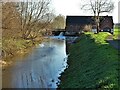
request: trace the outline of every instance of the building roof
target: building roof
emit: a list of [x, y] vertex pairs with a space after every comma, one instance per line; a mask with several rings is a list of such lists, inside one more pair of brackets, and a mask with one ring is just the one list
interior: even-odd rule
[[[80, 25], [91, 24], [95, 24], [94, 16], [67, 16], [66, 21], [66, 25]], [[113, 20], [112, 16], [100, 16], [100, 22], [104, 20], [105, 20], [106, 17], [111, 19], [113, 22]]]

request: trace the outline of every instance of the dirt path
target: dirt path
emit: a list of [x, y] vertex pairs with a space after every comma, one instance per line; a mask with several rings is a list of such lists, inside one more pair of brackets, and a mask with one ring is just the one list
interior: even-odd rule
[[113, 35], [109, 35], [106, 40], [109, 44], [113, 46], [115, 49], [120, 50], [120, 38], [119, 38], [115, 40], [113, 40]]

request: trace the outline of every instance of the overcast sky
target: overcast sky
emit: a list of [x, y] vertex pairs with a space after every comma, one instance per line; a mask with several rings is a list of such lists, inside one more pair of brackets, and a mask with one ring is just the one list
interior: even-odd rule
[[[87, 15], [85, 16], [89, 15], [87, 16], [92, 15], [94, 14], [91, 13], [86, 11], [82, 11], [80, 8], [81, 3], [85, 3], [81, 1], [84, 1], [82, 0], [51, 0], [52, 2], [52, 6], [51, 4], [52, 8], [54, 8], [56, 14], [61, 14], [65, 16], [68, 15]], [[115, 3], [115, 7], [113, 12], [108, 14], [109, 13], [104, 13], [101, 15], [112, 15], [113, 17], [113, 19], [114, 23], [118, 23], [118, 3], [120, 0], [111, 0]], [[9, 2], [13, 1], [11, 2], [20, 1], [21, 1], [21, 0], [1, 0], [4, 1], [11, 1]], [[119, 24], [120, 22], [120, 16], [119, 18]], [[22, 1], [26, 1], [27, 0], [23, 0]], [[120, 10], [119, 8], [119, 12], [120, 14]], [[119, 7], [120, 9], [120, 6]]]
[[[86, 11], [82, 11], [80, 8], [80, 4], [82, 3], [81, 0], [52, 0], [52, 7], [56, 9], [55, 10], [56, 14], [61, 14], [66, 16], [67, 15], [94, 15], [92, 14], [91, 13]], [[101, 14], [104, 15], [112, 15], [113, 17], [114, 23], [117, 23], [118, 21], [118, 1], [120, 0], [115, 0], [113, 1], [115, 4], [115, 8], [113, 12], [109, 14], [107, 13]]]
[[119, 7], [118, 12], [118, 21], [120, 24], [120, 0], [119, 0], [118, 9]]

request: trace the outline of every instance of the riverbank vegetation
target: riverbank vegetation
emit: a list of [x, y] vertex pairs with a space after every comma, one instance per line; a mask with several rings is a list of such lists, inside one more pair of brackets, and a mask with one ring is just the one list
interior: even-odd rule
[[69, 66], [62, 75], [60, 79], [61, 79], [61, 83], [59, 86], [59, 88], [91, 88], [95, 89], [112, 88], [118, 88], [118, 81], [119, 77], [118, 72], [119, 68], [118, 67], [118, 51], [116, 50], [105, 41], [107, 36], [108, 36], [108, 33], [102, 32], [98, 33], [100, 34], [95, 34], [88, 32], [80, 36], [80, 38], [77, 43], [70, 45], [68, 49], [70, 55], [68, 58], [68, 64]]
[[[29, 2], [6, 2], [2, 4], [2, 55], [1, 53], [3, 61], [7, 57], [11, 57], [16, 55], [16, 53], [20, 53], [19, 54], [26, 52], [27, 50], [28, 49], [36, 45], [36, 44], [41, 42], [42, 38], [42, 32], [46, 33], [43, 30], [49, 27], [45, 24], [51, 20], [47, 20], [43, 22], [40, 21], [42, 20], [41, 18], [45, 15], [49, 13], [47, 12], [51, 12], [47, 9], [47, 10], [45, 9], [49, 7], [48, 6], [50, 2], [48, 1], [40, 1], [42, 2], [37, 2], [33, 3]], [[43, 5], [39, 7], [38, 7], [38, 5]], [[38, 8], [42, 9], [40, 10], [38, 10]], [[42, 27], [45, 26], [47, 27]], [[39, 17], [39, 21], [38, 19]]]
[[[50, 0], [37, 0], [39, 1], [31, 2], [3, 2], [2, 5], [2, 40], [1, 39], [2, 45], [1, 54], [2, 60], [6, 61], [4, 60], [9, 57], [9, 59], [13, 57], [17, 54], [19, 54], [29, 52], [30, 49], [35, 46], [42, 42], [44, 40], [44, 36], [47, 36], [52, 34], [52, 30], [57, 26], [53, 23], [56, 22], [56, 17], [57, 19], [61, 18], [58, 21], [58, 22], [63, 23], [64, 23], [64, 16], [60, 15], [56, 16], [53, 12], [52, 8], [50, 8], [51, 3]], [[59, 28], [63, 27], [64, 24], [62, 26], [61, 24]], [[0, 61], [1, 63], [1, 59]]]

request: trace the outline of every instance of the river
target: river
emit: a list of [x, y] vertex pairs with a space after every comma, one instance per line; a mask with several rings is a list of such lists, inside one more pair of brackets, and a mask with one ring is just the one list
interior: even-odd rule
[[66, 69], [68, 65], [67, 64], [66, 46], [66, 41], [64, 40], [51, 39], [50, 41], [44, 42], [34, 49], [31, 54], [24, 58], [20, 58], [14, 61], [16, 62], [2, 73], [2, 84], [3, 88], [57, 88], [57, 86], [60, 82], [60, 80], [58, 78], [62, 72]]

